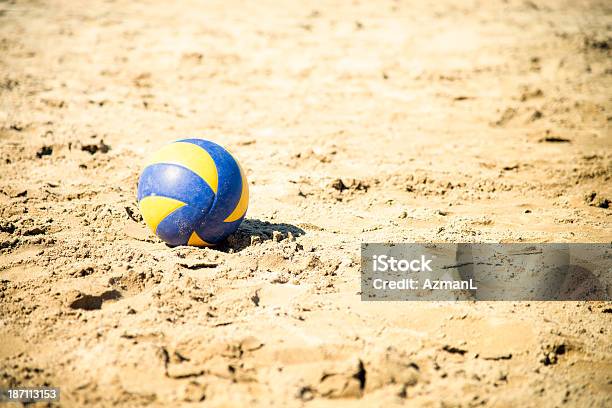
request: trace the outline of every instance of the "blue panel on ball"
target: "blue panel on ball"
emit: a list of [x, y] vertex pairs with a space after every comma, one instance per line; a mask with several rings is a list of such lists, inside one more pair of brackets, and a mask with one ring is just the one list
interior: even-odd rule
[[205, 213], [210, 209], [215, 199], [215, 195], [208, 184], [199, 176], [186, 168], [173, 164], [154, 164], [145, 168], [139, 180], [138, 189], [138, 202], [145, 197], [154, 195], [168, 197], [185, 203], [189, 206], [199, 210]]
[[240, 173], [240, 169], [235, 159], [222, 147], [210, 141], [199, 139], [184, 139], [179, 142], [193, 143], [207, 151], [213, 159], [217, 168], [219, 184], [217, 194], [211, 209], [203, 221], [197, 226], [196, 231], [201, 238], [212, 244], [220, 242], [237, 229], [243, 218], [230, 223], [223, 222], [232, 212], [240, 200], [242, 189], [242, 178]]
[[217, 195], [209, 216], [211, 219], [223, 221], [230, 215], [240, 199], [242, 188], [242, 180], [239, 167], [235, 159], [222, 147], [210, 141], [199, 139], [185, 139], [179, 141], [196, 144], [207, 151], [213, 159], [217, 168], [219, 184], [218, 185]]
[[195, 230], [202, 239], [211, 244], [217, 244], [222, 241], [237, 230], [243, 218], [230, 223], [218, 222], [212, 221], [207, 217], [202, 225]]
[[194, 226], [203, 215], [202, 211], [190, 206], [183, 206], [172, 212], [159, 223], [156, 232], [159, 237], [170, 245], [174, 246], [181, 245], [186, 245], [191, 235], [194, 230]]

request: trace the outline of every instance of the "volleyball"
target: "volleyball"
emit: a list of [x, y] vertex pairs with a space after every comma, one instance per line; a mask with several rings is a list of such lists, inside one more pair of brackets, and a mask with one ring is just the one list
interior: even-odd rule
[[185, 245], [204, 246], [216, 245], [237, 230], [247, 211], [249, 196], [248, 183], [244, 172], [238, 162], [226, 149], [215, 143], [202, 139], [182, 139], [166, 145], [151, 156], [147, 162], [139, 178], [137, 195], [138, 205], [145, 222], [154, 234], [171, 246]]

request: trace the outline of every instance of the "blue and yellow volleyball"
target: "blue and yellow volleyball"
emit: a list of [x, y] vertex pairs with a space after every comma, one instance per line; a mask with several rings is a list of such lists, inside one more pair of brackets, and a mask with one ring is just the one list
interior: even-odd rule
[[139, 208], [146, 223], [154, 234], [170, 245], [175, 246], [181, 245], [210, 246], [220, 243], [237, 229], [244, 218], [247, 210], [249, 197], [248, 183], [244, 172], [236, 159], [225, 149], [219, 145], [205, 139], [184, 139], [166, 145], [151, 156], [144, 168], [139, 179], [137, 199]]

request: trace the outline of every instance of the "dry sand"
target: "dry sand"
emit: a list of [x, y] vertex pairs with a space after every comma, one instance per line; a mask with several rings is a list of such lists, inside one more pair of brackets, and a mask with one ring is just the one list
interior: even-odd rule
[[[62, 387], [62, 406], [175, 406], [203, 400], [211, 406], [496, 406], [612, 406], [611, 302], [535, 302], [379, 303], [359, 301], [359, 244], [378, 241], [415, 242], [611, 242], [612, 234], [612, 146], [612, 6], [608, 1], [439, 1], [435, 2], [369, 1], [289, 2], [104, 1], [0, 1], [0, 385], [50, 385]], [[251, 186], [250, 209], [240, 231], [219, 249], [169, 248], [148, 233], [135, 204], [136, 182], [145, 157], [166, 142], [183, 137], [205, 137], [227, 146], [247, 170]]]

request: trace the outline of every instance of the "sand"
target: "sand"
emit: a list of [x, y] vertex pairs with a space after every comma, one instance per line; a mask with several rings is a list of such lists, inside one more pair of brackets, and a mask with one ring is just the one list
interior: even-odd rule
[[[0, 386], [45, 385], [61, 387], [61, 406], [190, 406], [331, 406], [612, 406], [611, 302], [361, 302], [360, 297], [360, 242], [610, 242], [612, 238], [612, 98], [612, 9], [607, 1], [439, 1], [435, 2], [361, 1], [299, 2], [195, 1], [0, 1]], [[247, 218], [236, 235], [217, 249], [169, 248], [149, 233], [136, 205], [136, 185], [145, 157], [170, 140], [200, 136], [226, 146], [239, 159], [250, 180], [251, 199]]]

